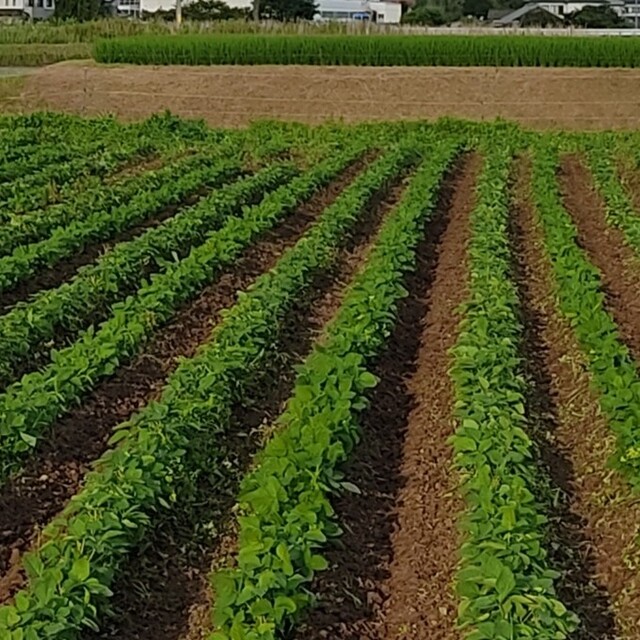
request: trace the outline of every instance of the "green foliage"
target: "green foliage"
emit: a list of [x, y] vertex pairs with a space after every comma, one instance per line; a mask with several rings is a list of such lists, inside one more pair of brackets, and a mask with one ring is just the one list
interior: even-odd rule
[[274, 165], [257, 175], [217, 190], [196, 205], [179, 213], [163, 225], [151, 228], [140, 236], [130, 241], [120, 243], [92, 264], [83, 267], [74, 278], [54, 289], [42, 291], [31, 301], [17, 305], [0, 319], [0, 358], [3, 363], [2, 370], [7, 378], [25, 357], [41, 353], [62, 329], [69, 336], [108, 315], [115, 303], [137, 288], [142, 274], [146, 276], [162, 271], [173, 262], [184, 258], [190, 249], [205, 241], [210, 234], [245, 206], [257, 203], [266, 193], [287, 182], [295, 172], [290, 165]]
[[[260, 277], [230, 309], [194, 358], [184, 361], [170, 377], [160, 400], [153, 402], [117, 431], [111, 441], [116, 447], [106, 453], [86, 479], [82, 490], [45, 532], [46, 543], [28, 556], [29, 588], [16, 596], [16, 604], [0, 607], [0, 637], [45, 637], [51, 640], [79, 638], [83, 627], [96, 628], [96, 616], [106, 605], [114, 573], [134, 545], [144, 537], [153, 513], [187, 494], [199, 473], [207, 472], [208, 450], [214, 447], [216, 438], [225, 435], [232, 405], [243, 400], [253, 375], [274, 353], [279, 330], [288, 310], [310, 285], [315, 275], [329, 268], [336, 259], [337, 249], [383, 183], [406, 165], [413, 154], [405, 152], [385, 156], [354, 181], [320, 217], [319, 221], [293, 247], [284, 253], [274, 268]], [[231, 236], [219, 236], [204, 245], [198, 261], [183, 265], [184, 273], [196, 271], [215, 245], [229, 254], [240, 236], [255, 236], [255, 231], [238, 236], [251, 217], [237, 220]], [[272, 201], [261, 206], [261, 214], [280, 218], [282, 204]], [[165, 293], [174, 296], [179, 287], [166, 288]], [[277, 198], [292, 197], [281, 190]]]
[[[621, 339], [616, 323], [606, 309], [605, 298], [599, 272], [579, 245], [576, 230], [570, 216], [563, 206], [557, 183], [558, 154], [553, 141], [547, 140], [537, 144], [533, 166], [532, 189], [538, 217], [544, 233], [546, 249], [551, 259], [560, 309], [570, 322], [589, 364], [594, 383], [600, 392], [600, 404], [617, 439], [616, 463], [636, 489], [640, 487], [640, 380], [634, 359]], [[622, 210], [613, 212], [609, 207], [609, 218], [611, 222], [622, 227], [634, 243], [637, 239], [633, 230], [636, 222], [630, 220], [623, 204]], [[609, 204], [621, 202], [608, 180], [603, 183]], [[602, 180], [602, 166], [597, 172]]]
[[610, 136], [600, 136], [586, 142], [590, 167], [597, 186], [604, 199], [606, 207], [605, 212], [608, 223], [620, 229], [623, 233], [627, 242], [636, 252], [640, 253], [640, 218], [635, 210], [629, 195], [621, 182], [617, 167], [617, 160], [615, 152], [616, 145]]
[[[378, 381], [367, 369], [367, 361], [380, 351], [393, 325], [398, 301], [409, 293], [403, 286], [403, 278], [415, 265], [417, 245], [424, 231], [425, 220], [432, 214], [436, 201], [438, 184], [455, 154], [458, 142], [450, 138], [430, 150], [429, 161], [420, 168], [397, 207], [384, 224], [364, 269], [351, 285], [335, 318], [328, 326], [322, 344], [316, 347], [299, 371], [294, 390], [284, 413], [278, 420], [279, 431], [259, 457], [259, 465], [243, 480], [239, 500], [241, 512], [237, 567], [223, 572], [214, 578], [216, 593], [214, 640], [274, 640], [313, 599], [307, 588], [315, 573], [328, 567], [319, 550], [328, 538], [340, 532], [329, 499], [330, 493], [343, 489], [339, 468], [359, 439], [357, 416], [366, 405], [366, 393]], [[379, 165], [379, 170], [389, 174], [390, 166]]]
[[[248, 17], [248, 13], [247, 9], [232, 8], [228, 4], [221, 0], [198, 0], [194, 2], [190, 2], [182, 7], [182, 13], [183, 19], [197, 22], [202, 21], [217, 21], [240, 20], [244, 19]], [[175, 9], [168, 10], [159, 10], [153, 13], [153, 17], [169, 21], [175, 21], [176, 15]]]
[[408, 24], [434, 26], [439, 26], [447, 23], [447, 21], [445, 16], [439, 8], [431, 6], [427, 4], [418, 4], [403, 15], [402, 20], [403, 23]]
[[61, 20], [74, 20], [79, 22], [83, 22], [95, 20], [100, 17], [108, 15], [109, 11], [107, 3], [103, 0], [56, 0], [54, 17]]
[[480, 18], [486, 18], [489, 10], [493, 8], [494, 4], [491, 0], [464, 0], [462, 7], [462, 14], [465, 16], [472, 16]]
[[143, 222], [164, 207], [175, 204], [205, 185], [212, 187], [219, 185], [239, 174], [241, 169], [238, 160], [198, 154], [178, 161], [157, 171], [147, 172], [144, 177], [145, 189], [138, 192], [127, 202], [110, 209], [94, 211], [84, 218], [75, 220], [65, 227], [57, 227], [48, 238], [32, 244], [16, 247], [11, 255], [0, 258], [0, 292], [9, 290], [33, 275], [40, 269], [53, 266], [61, 260], [69, 257], [89, 244], [107, 240], [116, 234]]
[[[0, 478], [20, 465], [20, 457], [32, 451], [38, 439], [51, 424], [100, 380], [113, 373], [119, 363], [135, 354], [161, 324], [170, 318], [177, 309], [216, 277], [222, 267], [232, 264], [247, 245], [293, 210], [299, 202], [332, 179], [355, 155], [354, 149], [340, 154], [266, 196], [260, 204], [243, 211], [241, 216], [229, 218], [220, 229], [209, 234], [205, 243], [192, 249], [186, 258], [169, 266], [149, 282], [144, 282], [136, 294], [112, 306], [110, 317], [95, 331], [89, 328], [73, 345], [53, 354], [51, 364], [44, 369], [27, 375], [0, 396], [0, 413], [3, 417], [0, 427]], [[51, 314], [61, 312], [58, 305], [67, 299], [52, 296], [52, 309], [45, 308], [41, 322], [45, 325], [51, 322]], [[88, 282], [84, 279], [74, 286], [84, 288]], [[108, 277], [110, 270], [108, 266], [102, 277]], [[92, 296], [101, 295], [98, 289]], [[50, 298], [44, 297], [45, 306]]]
[[542, 482], [538, 465], [536, 448], [527, 433], [524, 390], [519, 352], [522, 330], [519, 315], [517, 291], [511, 279], [512, 264], [507, 227], [509, 219], [508, 183], [511, 155], [508, 139], [486, 146], [486, 164], [476, 186], [477, 204], [471, 219], [472, 237], [470, 248], [470, 301], [465, 304], [459, 339], [453, 351], [454, 363], [451, 372], [456, 395], [455, 410], [459, 426], [452, 440], [456, 463], [462, 478], [461, 490], [467, 506], [461, 525], [464, 535], [456, 587], [460, 599], [459, 620], [468, 640], [508, 640], [513, 639], [557, 640], [568, 638], [577, 625], [575, 616], [568, 612], [557, 596], [553, 585], [559, 575], [550, 568], [545, 547], [546, 520], [537, 497]]
[[[220, 35], [214, 38], [196, 35], [162, 36], [147, 36], [98, 40], [94, 47], [96, 61], [109, 63], [209, 65], [214, 64], [282, 64], [392, 66], [396, 65], [413, 66], [515, 66], [634, 67], [640, 65], [640, 40], [633, 38], [611, 38], [532, 36], [484, 36], [480, 37], [448, 35], [437, 36], [399, 35], [306, 36], [284, 35]], [[446, 5], [442, 12], [446, 17]]]
[[600, 5], [598, 6], [586, 6], [568, 16], [567, 21], [574, 26], [584, 28], [598, 28], [602, 29], [613, 28], [625, 28], [633, 26], [629, 22], [615, 12], [611, 6]]
[[261, 19], [274, 20], [282, 22], [290, 22], [300, 20], [312, 20], [317, 10], [317, 6], [314, 0], [253, 0], [255, 9], [255, 2], [258, 1], [259, 14]]

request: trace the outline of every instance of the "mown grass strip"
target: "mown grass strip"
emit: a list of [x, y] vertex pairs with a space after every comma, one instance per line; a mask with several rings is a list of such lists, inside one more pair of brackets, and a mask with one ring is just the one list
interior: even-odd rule
[[532, 170], [532, 194], [537, 216], [543, 230], [546, 251], [551, 260], [560, 310], [570, 322], [589, 364], [593, 380], [599, 392], [600, 404], [617, 438], [617, 463], [635, 489], [640, 487], [640, 382], [635, 361], [622, 341], [617, 325], [606, 309], [605, 297], [599, 272], [579, 245], [576, 227], [563, 205], [556, 176], [559, 165], [558, 154], [552, 143], [543, 141], [536, 145]]
[[[118, 446], [106, 453], [86, 479], [83, 489], [45, 532], [42, 547], [24, 559], [30, 580], [28, 589], [17, 594], [14, 605], [0, 608], [0, 634], [55, 639], [81, 637], [84, 627], [94, 628], [110, 594], [109, 586], [126, 555], [148, 530], [155, 511], [185, 497], [199, 472], [207, 470], [207, 450], [215, 446], [215, 437], [225, 432], [233, 404], [241, 401], [257, 369], [274, 353], [280, 325], [288, 310], [312, 283], [313, 277], [333, 264], [338, 249], [357, 220], [364, 215], [370, 199], [415, 157], [411, 149], [393, 151], [369, 167], [321, 216], [319, 220], [292, 248], [285, 252], [273, 269], [260, 277], [229, 311], [194, 358], [184, 361], [169, 379], [162, 396], [118, 429], [111, 441]], [[217, 239], [216, 245], [204, 245], [209, 253], [214, 246], [233, 254], [239, 241], [236, 233]], [[282, 203], [272, 201], [265, 209], [272, 208], [272, 219], [281, 217]], [[193, 262], [183, 268], [194, 269]], [[233, 231], [240, 230], [241, 220]]]
[[220, 64], [245, 65], [278, 64], [387, 66], [518, 66], [601, 67], [635, 67], [640, 65], [640, 43], [634, 38], [610, 38], [531, 36], [491, 36], [475, 37], [448, 35], [434, 37], [414, 35], [319, 35], [218, 34], [214, 37], [203, 35], [184, 34], [180, 35], [151, 35], [97, 40], [92, 53], [98, 62], [110, 63], [207, 65]]
[[24, 455], [31, 451], [47, 428], [90, 390], [98, 381], [112, 373], [119, 364], [139, 351], [156, 329], [169, 319], [178, 308], [214, 279], [223, 267], [231, 265], [249, 244], [295, 209], [298, 204], [337, 176], [362, 150], [358, 147], [339, 154], [265, 197], [261, 203], [228, 220], [222, 228], [210, 234], [206, 242], [190, 251], [186, 258], [169, 266], [166, 271], [151, 278], [136, 294], [113, 306], [111, 317], [101, 325], [97, 331], [90, 330], [82, 334], [78, 341], [69, 347], [53, 353], [51, 364], [42, 371], [29, 374], [7, 389], [0, 399], [0, 480], [20, 467]]
[[522, 332], [517, 291], [512, 279], [512, 258], [508, 234], [509, 205], [508, 184], [511, 156], [508, 140], [487, 147], [486, 164], [477, 184], [477, 204], [471, 216], [470, 271], [470, 300], [465, 306], [451, 372], [455, 394], [455, 412], [459, 425], [452, 439], [466, 510], [461, 523], [464, 539], [456, 585], [460, 599], [459, 622], [468, 640], [527, 638], [542, 640], [567, 638], [576, 627], [576, 619], [558, 599], [553, 584], [558, 575], [549, 565], [545, 548], [547, 520], [537, 497], [544, 485], [540, 474], [536, 448], [527, 433], [525, 410], [525, 386], [519, 353]]
[[99, 258], [97, 262], [81, 268], [74, 278], [54, 289], [42, 291], [31, 301], [18, 304], [0, 319], [0, 384], [11, 382], [24, 359], [42, 352], [42, 345], [54, 339], [61, 329], [70, 335], [83, 328], [90, 322], [104, 317], [114, 303], [136, 288], [151, 274], [184, 257], [191, 249], [204, 241], [232, 215], [241, 214], [243, 207], [257, 203], [269, 192], [291, 180], [296, 172], [292, 164], [279, 164], [268, 168], [253, 176], [216, 190], [195, 205], [180, 212], [160, 226], [152, 228], [130, 241], [121, 243]]
[[218, 629], [211, 640], [273, 640], [313, 600], [307, 588], [316, 571], [326, 568], [326, 561], [317, 551], [329, 538], [339, 533], [329, 498], [331, 493], [341, 489], [339, 465], [344, 462], [359, 439], [357, 415], [366, 405], [366, 391], [377, 382], [367, 368], [367, 361], [379, 352], [393, 327], [398, 300], [409, 294], [403, 286], [404, 275], [415, 266], [417, 246], [436, 204], [438, 187], [459, 146], [457, 139], [451, 138], [432, 148], [428, 158], [417, 172], [397, 207], [384, 223], [366, 265], [350, 287], [335, 318], [327, 327], [325, 339], [316, 347], [300, 369], [292, 397], [278, 423], [280, 430], [259, 456], [257, 468], [243, 480], [239, 501], [241, 513], [237, 567], [214, 576], [216, 593], [215, 622]]

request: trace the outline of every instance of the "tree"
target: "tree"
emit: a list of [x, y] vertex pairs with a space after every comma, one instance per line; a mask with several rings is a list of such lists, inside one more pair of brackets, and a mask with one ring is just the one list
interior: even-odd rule
[[489, 9], [493, 8], [493, 3], [489, 0], [464, 0], [462, 7], [462, 13], [466, 16], [472, 16], [485, 18], [487, 16]]
[[460, 19], [462, 16], [462, 0], [417, 0], [413, 8], [406, 13], [403, 18], [403, 22], [407, 24], [418, 24], [430, 26], [437, 26], [450, 23]]
[[439, 8], [422, 4], [414, 7], [407, 12], [402, 18], [402, 22], [406, 24], [433, 26], [439, 26], [447, 23], [447, 21]]
[[[242, 20], [248, 18], [248, 13], [246, 9], [240, 9], [231, 7], [221, 0], [196, 0], [195, 2], [183, 3], [182, 8], [182, 14], [184, 20], [196, 21]], [[153, 15], [158, 18], [168, 21], [175, 21], [175, 9], [157, 11]]]
[[624, 28], [630, 26], [625, 19], [621, 17], [609, 6], [600, 5], [602, 6], [587, 6], [582, 9], [571, 14], [568, 18], [568, 22], [573, 26], [585, 28]]
[[219, 20], [226, 20], [241, 19], [246, 17], [246, 10], [231, 7], [221, 0], [198, 0], [187, 4], [183, 5], [183, 15], [185, 19], [192, 20], [212, 21]]
[[317, 11], [317, 6], [313, 0], [254, 0], [254, 10], [257, 10], [261, 19], [268, 19], [286, 22], [301, 20], [312, 20]]
[[54, 17], [62, 19], [73, 19], [81, 22], [93, 20], [111, 13], [110, 3], [103, 0], [57, 0], [55, 4], [55, 10]]

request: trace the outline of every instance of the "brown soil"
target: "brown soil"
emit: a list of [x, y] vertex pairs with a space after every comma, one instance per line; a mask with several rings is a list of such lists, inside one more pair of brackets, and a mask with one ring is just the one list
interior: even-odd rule
[[173, 216], [179, 211], [195, 204], [209, 193], [209, 188], [201, 187], [194, 193], [185, 198], [179, 203], [168, 205], [141, 222], [118, 233], [105, 242], [90, 243], [73, 255], [63, 259], [51, 266], [40, 270], [26, 279], [21, 281], [12, 289], [2, 293], [2, 300], [0, 313], [5, 313], [16, 303], [27, 300], [33, 294], [41, 290], [56, 288], [74, 276], [81, 267], [93, 262], [101, 255], [117, 244], [131, 240], [150, 228], [158, 226]]
[[592, 178], [579, 157], [574, 154], [563, 157], [559, 178], [565, 206], [571, 215], [577, 227], [579, 245], [586, 250], [589, 258], [600, 272], [607, 307], [618, 325], [623, 340], [631, 350], [636, 359], [640, 359], [640, 262], [633, 249], [627, 245], [622, 232], [606, 222], [604, 201], [594, 186]]
[[428, 226], [418, 251], [418, 270], [408, 278], [407, 287], [413, 294], [400, 304], [398, 321], [386, 350], [373, 369], [382, 379], [373, 394], [371, 406], [361, 418], [364, 435], [346, 469], [346, 478], [357, 486], [361, 493], [342, 495], [333, 502], [344, 533], [337, 545], [329, 551], [330, 570], [319, 575], [313, 589], [319, 596], [319, 603], [297, 630], [296, 639], [339, 638], [343, 640], [382, 638], [455, 638], [455, 606], [450, 585], [457, 560], [456, 518], [461, 508], [451, 473], [451, 450], [445, 439], [453, 432], [452, 393], [447, 372], [450, 363], [447, 351], [455, 342], [458, 320], [455, 310], [465, 297], [468, 220], [473, 204], [473, 187], [481, 161], [475, 154], [465, 159], [444, 186], [436, 214]]
[[529, 200], [529, 165], [524, 161], [519, 167], [516, 195], [513, 237], [516, 255], [520, 258], [517, 277], [522, 298], [527, 341], [525, 347], [534, 394], [532, 424], [536, 423], [544, 461], [554, 485], [561, 492], [551, 515], [556, 546], [550, 558], [563, 573], [557, 589], [562, 600], [581, 617], [582, 625], [575, 637], [580, 640], [626, 638], [637, 638], [640, 624], [640, 594], [636, 571], [638, 556], [636, 541], [640, 524], [640, 502], [620, 476], [608, 467], [607, 462], [615, 449], [615, 440], [600, 409], [584, 357], [581, 353], [570, 325], [560, 314], [555, 303], [552, 268], [544, 250], [544, 241]]
[[[214, 467], [226, 469], [225, 476], [204, 478], [190, 514], [173, 514], [146, 543], [143, 550], [133, 554], [133, 561], [114, 587], [114, 617], [95, 638], [137, 638], [141, 640], [204, 640], [210, 628], [210, 611], [213, 599], [208, 580], [211, 568], [224, 566], [235, 549], [235, 521], [233, 509], [239, 482], [251, 463], [252, 455], [259, 449], [290, 393], [295, 380], [294, 365], [302, 361], [328, 321], [339, 307], [345, 287], [364, 260], [372, 237], [386, 213], [396, 203], [405, 186], [399, 183], [371, 205], [369, 214], [360, 221], [340, 252], [336, 265], [329, 273], [319, 273], [309, 294], [303, 296], [286, 318], [277, 355], [260, 377], [259, 383], [250, 395], [250, 405], [236, 407], [231, 432], [225, 435]], [[200, 532], [213, 522], [213, 528], [204, 540], [193, 532]]]
[[22, 579], [10, 579], [11, 567], [18, 567], [20, 555], [37, 540], [38, 531], [51, 519], [78, 490], [90, 465], [105, 449], [113, 427], [127, 419], [160, 392], [166, 378], [176, 367], [178, 358], [192, 356], [199, 345], [206, 340], [220, 316], [220, 312], [234, 303], [238, 291], [245, 289], [257, 276], [273, 266], [284, 249], [293, 245], [318, 216], [354, 178], [364, 165], [364, 161], [354, 164], [338, 179], [317, 194], [258, 242], [247, 249], [231, 270], [224, 273], [192, 302], [179, 312], [172, 323], [159, 332], [141, 355], [130, 365], [121, 367], [113, 377], [102, 382], [83, 404], [58, 421], [47, 438], [42, 438], [35, 454], [23, 471], [0, 488], [0, 575], [7, 574], [0, 582], [0, 602], [12, 596]]
[[140, 119], [167, 109], [180, 116], [203, 118], [212, 126], [244, 126], [257, 119], [277, 119], [316, 123], [332, 120], [351, 122], [430, 119], [446, 116], [486, 121], [501, 117], [536, 128], [581, 129], [636, 129], [640, 124], [640, 69], [616, 69], [401, 67], [248, 66], [163, 67], [118, 65], [100, 66], [90, 62], [69, 62], [43, 68], [26, 79], [22, 96], [24, 107], [46, 108], [84, 115], [111, 113], [128, 120]]

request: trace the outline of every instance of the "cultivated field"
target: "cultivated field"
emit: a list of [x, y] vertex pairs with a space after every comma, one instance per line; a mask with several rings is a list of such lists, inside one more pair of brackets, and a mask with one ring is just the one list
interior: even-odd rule
[[99, 65], [81, 62], [69, 62], [43, 68], [25, 79], [21, 93], [9, 101], [10, 108], [28, 111], [45, 108], [80, 115], [99, 115], [110, 113], [129, 121], [140, 120], [167, 109], [183, 117], [204, 119], [212, 126], [246, 126], [256, 120], [265, 118], [316, 124], [338, 119], [349, 123], [453, 117], [492, 121], [497, 117], [516, 121], [529, 128], [571, 130], [640, 129], [640, 69], [584, 69], [491, 67], [333, 67], [286, 65], [233, 66], [167, 66]]
[[636, 362], [640, 354], [640, 176], [637, 134], [531, 134], [506, 124], [439, 123], [309, 127], [270, 122], [237, 131], [217, 130], [166, 115], [136, 124], [41, 114], [0, 120], [0, 640], [129, 638], [187, 640], [321, 640], [639, 638], [640, 617], [639, 553], [640, 383]]

